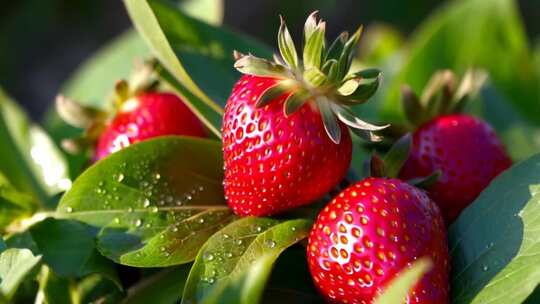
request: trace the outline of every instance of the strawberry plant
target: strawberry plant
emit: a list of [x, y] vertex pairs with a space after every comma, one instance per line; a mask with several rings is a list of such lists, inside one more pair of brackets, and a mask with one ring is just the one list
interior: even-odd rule
[[326, 23], [317, 12], [308, 15], [299, 40], [276, 13], [277, 42], [274, 48], [221, 26], [220, 1], [189, 1], [180, 6], [167, 0], [123, 0], [134, 27], [84, 63], [62, 89], [42, 126], [32, 121], [6, 92], [0, 93], [0, 303], [325, 303], [538, 303], [540, 296], [538, 217], [540, 213], [540, 86], [539, 55], [530, 50], [513, 0], [464, 0], [447, 4], [422, 23], [414, 35], [407, 39], [391, 27], [373, 26], [329, 37]]

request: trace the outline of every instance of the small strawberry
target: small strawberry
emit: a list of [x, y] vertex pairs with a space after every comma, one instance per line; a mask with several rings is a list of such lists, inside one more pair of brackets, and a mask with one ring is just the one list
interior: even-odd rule
[[403, 89], [405, 106], [410, 108], [407, 112], [413, 123], [418, 126], [413, 135], [413, 146], [409, 159], [405, 164], [400, 175], [401, 179], [409, 179], [428, 176], [435, 171], [440, 171], [441, 175], [438, 180], [429, 190], [429, 195], [440, 207], [447, 224], [452, 223], [458, 216], [498, 174], [510, 167], [512, 163], [503, 146], [490, 126], [485, 122], [469, 115], [458, 113], [470, 93], [478, 89], [483, 81], [483, 74], [473, 73], [467, 73], [460, 87], [456, 88], [454, 75], [447, 70], [434, 75], [421, 100], [407, 87]]
[[202, 124], [199, 120], [180, 98], [172, 93], [160, 92], [148, 92], [131, 98], [127, 100], [121, 105], [112, 121], [108, 124], [103, 132], [100, 136], [96, 147], [95, 158], [100, 159], [129, 145], [138, 142], [151, 138], [167, 135], [181, 135], [201, 137], [206, 137], [206, 132]]
[[85, 134], [81, 138], [67, 139], [63, 143], [67, 151], [77, 152], [82, 148], [95, 147], [94, 160], [96, 161], [133, 143], [160, 136], [171, 135], [180, 135], [204, 137], [208, 134], [201, 122], [182, 100], [172, 93], [155, 91], [156, 81], [155, 83], [153, 64], [147, 64], [139, 67], [129, 83], [124, 80], [117, 82], [113, 101], [116, 111], [110, 113], [84, 106], [61, 96], [57, 97], [57, 110], [61, 117], [70, 124], [85, 129]]
[[385, 128], [366, 123], [355, 116], [348, 106], [365, 102], [377, 90], [380, 79], [380, 71], [372, 69], [348, 74], [352, 59], [352, 53], [360, 37], [360, 29], [349, 39], [346, 32], [327, 48], [324, 41], [325, 23], [312, 14], [308, 17], [305, 27], [305, 44], [302, 63], [298, 60], [295, 47], [283, 20], [278, 35], [279, 47], [282, 58], [275, 57], [274, 62], [252, 56], [235, 53], [237, 60], [234, 66], [245, 75], [235, 85], [226, 105], [222, 130], [225, 168], [224, 188], [229, 205], [236, 214], [261, 216], [278, 213], [294, 207], [310, 203], [324, 195], [343, 178], [350, 164], [352, 150], [350, 136], [346, 125], [359, 129], [360, 135], [372, 140], [377, 138], [372, 132]]
[[330, 303], [372, 303], [376, 297], [385, 291], [387, 284], [416, 260], [423, 257], [431, 258], [433, 267], [417, 284], [409, 294], [406, 303], [439, 304], [448, 303], [449, 282], [448, 284], [449, 259], [444, 222], [437, 206], [422, 190], [396, 179], [369, 177], [349, 187], [332, 200], [320, 213], [309, 236], [307, 254], [309, 268], [316, 286]]

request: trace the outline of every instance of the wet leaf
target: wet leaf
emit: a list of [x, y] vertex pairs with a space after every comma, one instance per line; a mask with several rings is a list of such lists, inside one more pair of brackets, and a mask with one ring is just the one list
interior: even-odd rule
[[98, 247], [101, 253], [119, 263], [132, 266], [149, 267], [167, 266], [186, 263], [194, 259], [198, 250], [212, 234], [233, 219], [232, 213], [226, 206], [221, 182], [223, 177], [221, 144], [216, 141], [189, 137], [167, 136], [138, 143], [113, 154], [92, 166], [75, 181], [73, 187], [62, 199], [57, 210], [59, 216], [78, 220], [101, 229], [98, 235]]
[[261, 296], [275, 261], [283, 250], [307, 236], [312, 224], [310, 220], [302, 219], [282, 221], [268, 218], [244, 218], [228, 225], [213, 236], [208, 241], [201, 249], [193, 266], [187, 281], [183, 296], [183, 303], [257, 303]]

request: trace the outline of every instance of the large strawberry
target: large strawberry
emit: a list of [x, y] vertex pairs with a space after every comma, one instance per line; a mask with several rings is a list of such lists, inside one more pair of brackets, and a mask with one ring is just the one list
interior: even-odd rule
[[237, 59], [235, 66], [239, 71], [245, 74], [234, 87], [226, 105], [222, 130], [225, 167], [224, 189], [229, 205], [237, 215], [269, 215], [312, 202], [322, 196], [341, 180], [346, 172], [351, 160], [351, 139], [346, 125], [359, 129], [359, 134], [372, 140], [377, 137], [371, 133], [383, 128], [366, 123], [355, 116], [348, 106], [365, 102], [377, 90], [380, 79], [380, 71], [372, 69], [349, 74], [353, 51], [360, 37], [360, 29], [349, 40], [347, 32], [341, 35], [327, 48], [324, 36], [326, 22], [318, 21], [313, 13], [307, 20], [305, 27], [305, 44], [302, 61], [298, 60], [295, 47], [283, 20], [277, 37], [282, 58], [275, 57], [275, 63], [249, 55], [235, 54]]
[[156, 91], [153, 64], [147, 64], [140, 67], [133, 76], [129, 83], [123, 80], [117, 83], [112, 100], [116, 111], [107, 112], [84, 106], [61, 96], [57, 97], [57, 110], [61, 117], [69, 124], [86, 129], [82, 137], [63, 141], [64, 147], [69, 150], [77, 150], [81, 148], [95, 148], [93, 159], [98, 160], [131, 144], [144, 140], [160, 136], [171, 135], [180, 135], [205, 137], [207, 133], [201, 122], [182, 100], [172, 93]]
[[448, 303], [448, 284], [449, 259], [444, 222], [437, 206], [422, 190], [396, 179], [369, 177], [351, 186], [339, 194], [321, 211], [310, 233], [307, 254], [309, 267], [315, 284], [328, 301], [332, 303], [373, 303], [374, 299], [383, 292], [390, 282], [416, 260], [425, 257], [430, 258], [434, 267], [424, 276], [409, 294], [406, 303], [439, 304]]
[[478, 89], [482, 82], [482, 75], [477, 72], [469, 72], [464, 78], [461, 85], [457, 86], [454, 75], [448, 71], [442, 71], [434, 75], [420, 100], [407, 86], [403, 88], [405, 108], [412, 123], [417, 126], [413, 136], [413, 147], [409, 158], [400, 174], [400, 178], [409, 179], [426, 176], [436, 171], [442, 172], [439, 179], [429, 190], [429, 194], [435, 202], [439, 204], [447, 223], [453, 222], [464, 208], [468, 206], [490, 182], [495, 177], [510, 166], [512, 162], [501, 143], [490, 126], [485, 122], [469, 115], [459, 113], [468, 95]]

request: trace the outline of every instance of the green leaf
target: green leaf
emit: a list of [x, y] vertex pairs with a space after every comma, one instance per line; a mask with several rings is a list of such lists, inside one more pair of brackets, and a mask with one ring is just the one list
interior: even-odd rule
[[0, 230], [5, 229], [9, 224], [18, 219], [31, 215], [36, 208], [37, 204], [34, 198], [27, 194], [19, 192], [12, 187], [0, 171]]
[[469, 108], [473, 113], [485, 118], [496, 131], [497, 135], [503, 142], [512, 159], [517, 160], [522, 160], [531, 156], [540, 151], [540, 128], [529, 123], [520, 115], [492, 84], [488, 82], [480, 91], [480, 99], [472, 103]]
[[47, 267], [43, 266], [40, 273], [39, 278], [39, 288], [38, 292], [36, 296], [36, 300], [34, 304], [73, 304], [72, 299], [70, 291], [70, 279], [60, 277], [52, 271]]
[[239, 220], [227, 226], [211, 237], [201, 249], [190, 272], [183, 296], [182, 303], [258, 303], [274, 262], [283, 250], [307, 236], [312, 224], [310, 220], [302, 219], [290, 220], [283, 222], [268, 218], [255, 218], [251, 217]]
[[32, 226], [29, 231], [43, 258], [43, 261], [57, 274], [64, 277], [81, 277], [93, 273], [99, 273], [116, 283], [119, 288], [122, 288], [118, 278], [113, 264], [98, 253], [96, 249], [94, 237], [91, 232], [90, 227], [75, 221], [48, 218]]
[[119, 303], [124, 296], [119, 290], [117, 285], [116, 285], [108, 279], [100, 275], [96, 274], [92, 274], [83, 278], [77, 282], [76, 288], [74, 291], [80, 303], [100, 303], [104, 304], [109, 303]]
[[296, 69], [298, 66], [298, 58], [295, 46], [291, 36], [283, 18], [280, 17], [281, 24], [278, 33], [278, 45], [280, 53], [283, 59], [291, 69]]
[[40, 256], [34, 256], [30, 250], [24, 249], [11, 248], [4, 251], [0, 254], [0, 294], [9, 299], [14, 295], [18, 287], [26, 277], [28, 277], [39, 265], [41, 258]]
[[128, 288], [128, 293], [123, 303], [138, 304], [152, 303], [153, 302], [163, 304], [173, 304], [178, 303], [181, 295], [179, 291], [183, 290], [187, 278], [190, 270], [191, 264], [186, 264], [176, 267], [174, 267], [163, 270], [153, 275], [143, 279], [129, 289]]
[[448, 231], [452, 266], [451, 285], [452, 303], [521, 303], [535, 288], [540, 281], [539, 260], [537, 253], [540, 246], [540, 237], [537, 232], [540, 227], [538, 215], [540, 211], [540, 153], [516, 165], [499, 175], [461, 215]]
[[243, 53], [251, 52], [266, 58], [271, 58], [272, 53], [270, 49], [252, 40], [233, 33], [221, 27], [214, 27], [189, 17], [164, 0], [124, 0], [134, 25], [166, 69], [182, 86], [196, 97], [201, 107], [205, 106], [208, 110], [221, 114], [222, 110], [220, 106], [225, 105], [233, 85], [240, 76], [232, 67], [234, 62], [232, 54], [235, 49]]
[[69, 188], [71, 182], [67, 176], [67, 165], [61, 153], [44, 131], [38, 126], [32, 123], [23, 111], [0, 89], [0, 160], [0, 171], [4, 173], [17, 190], [31, 193], [43, 202], [47, 201], [49, 197]]
[[407, 296], [410, 291], [417, 283], [421, 279], [423, 275], [429, 271], [432, 266], [432, 262], [427, 258], [421, 258], [413, 263], [410, 267], [401, 272], [397, 277], [390, 281], [388, 286], [385, 290], [384, 293], [377, 297], [374, 303], [377, 304], [389, 304], [402, 303], [406, 301]]
[[150, 51], [141, 38], [133, 30], [129, 30], [114, 39], [113, 41], [98, 51], [81, 65], [63, 86], [61, 93], [71, 99], [78, 101], [87, 106], [92, 106], [103, 109], [109, 108], [108, 99], [109, 95], [112, 94], [115, 84], [119, 80], [128, 78], [133, 70], [135, 61], [141, 62], [150, 55]]
[[189, 15], [196, 18], [206, 22], [217, 26], [221, 24], [223, 19], [224, 11], [224, 5], [223, 0], [184, 0], [179, 3], [180, 9]]
[[487, 70], [496, 87], [500, 88], [502, 92], [522, 115], [533, 123], [540, 124], [540, 117], [530, 110], [537, 108], [540, 97], [540, 73], [535, 70], [525, 33], [519, 14], [516, 0], [496, 0], [492, 1], [476, 0], [450, 1], [422, 24], [413, 37], [409, 47], [410, 53], [401, 72], [392, 82], [390, 90], [385, 99], [383, 110], [383, 118], [397, 121], [404, 119], [398, 105], [399, 97], [399, 87], [406, 82], [418, 93], [436, 69], [450, 69], [461, 75], [471, 66]]
[[87, 170], [75, 181], [71, 190], [63, 196], [57, 210], [59, 216], [78, 220], [102, 229], [98, 236], [98, 248], [103, 255], [125, 265], [144, 267], [159, 267], [186, 263], [193, 260], [198, 250], [209, 236], [233, 219], [232, 213], [226, 206], [223, 191], [222, 151], [220, 142], [211, 140], [188, 137], [169, 136], [144, 141], [121, 150], [98, 162]]

